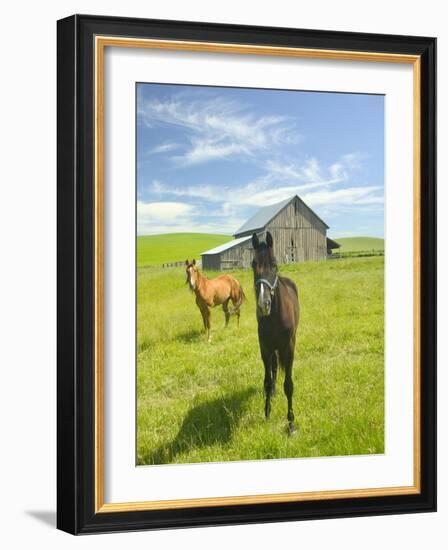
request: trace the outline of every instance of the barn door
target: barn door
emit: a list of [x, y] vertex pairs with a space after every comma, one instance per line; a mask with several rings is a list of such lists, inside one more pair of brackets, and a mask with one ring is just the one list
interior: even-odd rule
[[287, 252], [286, 257], [287, 255], [287, 262], [285, 263], [296, 263], [298, 260], [298, 256], [297, 258], [298, 251], [295, 240], [293, 237], [291, 237], [288, 244], [287, 249], [286, 247]]

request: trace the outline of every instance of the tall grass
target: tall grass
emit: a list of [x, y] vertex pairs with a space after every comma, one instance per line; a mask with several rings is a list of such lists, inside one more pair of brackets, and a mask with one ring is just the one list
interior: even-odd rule
[[269, 421], [264, 420], [263, 393], [264, 368], [259, 354], [252, 275], [248, 270], [233, 272], [244, 287], [247, 299], [242, 308], [240, 328], [233, 317], [226, 330], [221, 307], [212, 311], [213, 341], [208, 343], [203, 332], [201, 316], [186, 285], [184, 269], [142, 269], [138, 270], [137, 464], [150, 464], [367, 454], [384, 452], [384, 296], [383, 291], [384, 257], [371, 257], [282, 266], [280, 271], [298, 284], [301, 313], [293, 373], [294, 388], [294, 407], [298, 432], [295, 437], [287, 437], [286, 400], [283, 392], [281, 371]]

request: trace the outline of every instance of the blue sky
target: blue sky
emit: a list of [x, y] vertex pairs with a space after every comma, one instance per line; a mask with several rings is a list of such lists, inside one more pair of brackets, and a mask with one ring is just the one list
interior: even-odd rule
[[384, 96], [371, 95], [288, 91], [154, 84], [137, 84], [137, 234], [153, 234], [177, 232], [199, 232], [232, 234], [259, 208], [297, 194], [330, 226], [329, 235], [334, 237], [355, 236], [384, 236]]

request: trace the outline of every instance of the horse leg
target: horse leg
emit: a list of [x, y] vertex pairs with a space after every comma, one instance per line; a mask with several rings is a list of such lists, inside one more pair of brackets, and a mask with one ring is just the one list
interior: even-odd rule
[[206, 327], [207, 332], [207, 336], [208, 342], [211, 342], [211, 322], [210, 318], [211, 316], [210, 311], [208, 307], [207, 306], [204, 310]]
[[204, 329], [207, 330], [207, 326], [206, 315], [203, 309], [199, 310], [201, 311], [202, 320], [203, 320]]
[[288, 408], [287, 416], [289, 428], [289, 434], [292, 435], [296, 430], [294, 421], [293, 402], [292, 404], [293, 392], [292, 370], [294, 357], [294, 341], [292, 341], [280, 351], [279, 351], [281, 363], [285, 370], [284, 391], [287, 398]]
[[200, 311], [202, 318], [205, 331], [206, 330], [207, 330], [206, 311], [207, 307], [197, 296], [196, 301], [196, 303]]
[[292, 362], [289, 367], [285, 369], [285, 373], [284, 390], [287, 397], [288, 405], [288, 412], [287, 416], [289, 425], [289, 432], [291, 436], [296, 430], [294, 420], [295, 419], [293, 411], [292, 400], [293, 392], [292, 369]]
[[242, 290], [238, 288], [238, 291], [236, 295], [232, 291], [231, 297], [233, 308], [232, 314], [235, 314], [237, 318], [237, 327], [239, 327], [240, 317], [240, 308], [242, 301]]
[[274, 352], [272, 358], [272, 376], [273, 386], [272, 395], [276, 395], [276, 383], [277, 377], [278, 363], [277, 356], [276, 352]]
[[198, 303], [199, 308], [202, 316], [204, 327], [205, 330], [207, 334], [208, 341], [211, 341], [210, 328], [210, 311], [207, 305], [203, 303]]
[[225, 327], [227, 327], [229, 322], [230, 316], [230, 314], [228, 304], [230, 299], [227, 299], [223, 304], [223, 309], [225, 316]]
[[268, 419], [270, 415], [271, 409], [271, 400], [273, 393], [273, 388], [272, 365], [272, 353], [266, 350], [262, 350], [262, 357], [265, 369], [264, 385], [265, 397], [265, 418]]

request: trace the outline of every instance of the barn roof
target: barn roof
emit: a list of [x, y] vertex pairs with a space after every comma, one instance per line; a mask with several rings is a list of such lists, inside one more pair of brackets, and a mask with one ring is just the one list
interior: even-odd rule
[[342, 247], [341, 246], [339, 243], [328, 237], [327, 238], [327, 248], [333, 249], [338, 248]]
[[293, 200], [297, 198], [305, 205], [308, 210], [328, 228], [328, 225], [296, 195], [295, 195], [280, 202], [260, 208], [257, 212], [238, 229], [235, 233], [235, 236], [249, 231], [254, 232], [263, 228], [285, 207]]
[[235, 232], [235, 235], [249, 231], [254, 231], [262, 228], [269, 223], [272, 219], [279, 212], [292, 200], [292, 196], [290, 198], [274, 204], [261, 208]]
[[251, 236], [248, 236], [244, 237], [238, 238], [227, 242], [219, 246], [201, 253], [201, 255], [210, 255], [217, 254], [234, 247], [242, 243], [251, 239]]

